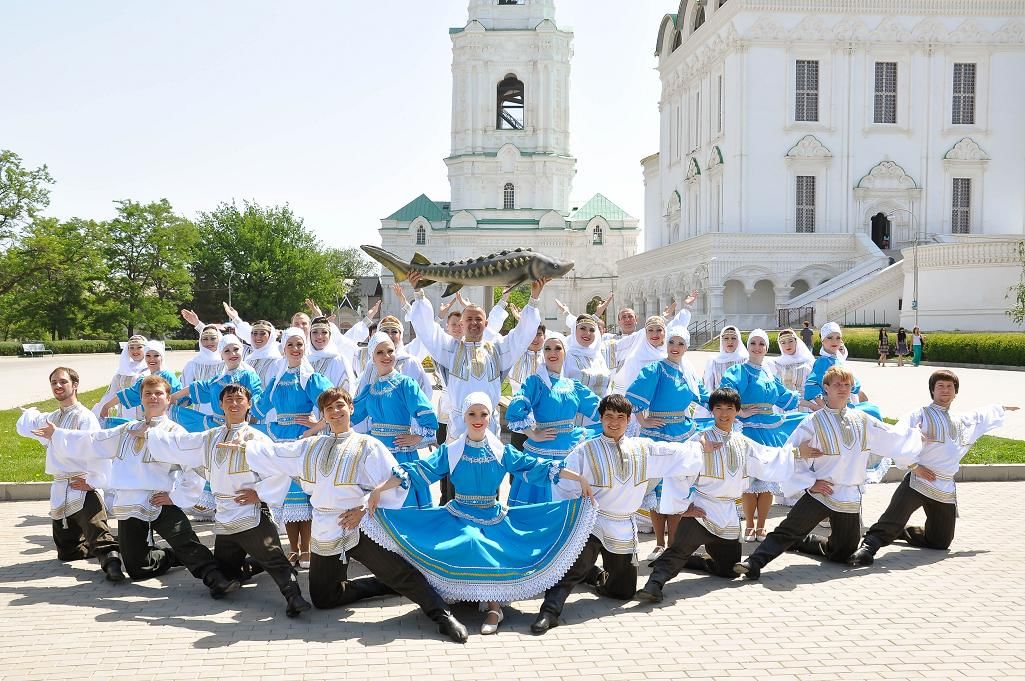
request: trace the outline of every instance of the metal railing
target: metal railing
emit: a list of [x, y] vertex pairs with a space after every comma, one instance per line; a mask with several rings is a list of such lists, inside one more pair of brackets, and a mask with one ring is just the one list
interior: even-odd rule
[[688, 330], [691, 336], [690, 343], [690, 347], [694, 348], [698, 348], [704, 345], [714, 337], [718, 336], [721, 330], [726, 324], [726, 319], [716, 320], [707, 320], [697, 321], [691, 324]]
[[778, 329], [796, 328], [800, 327], [806, 321], [814, 327], [814, 314], [815, 310], [814, 306], [803, 306], [791, 308], [782, 308], [778, 309]]

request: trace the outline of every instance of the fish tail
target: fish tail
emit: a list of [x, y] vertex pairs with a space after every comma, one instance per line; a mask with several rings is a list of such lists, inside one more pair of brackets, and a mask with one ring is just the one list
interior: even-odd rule
[[410, 269], [409, 264], [404, 262], [396, 255], [379, 247], [368, 245], [362, 245], [360, 248], [375, 260], [391, 271], [396, 282], [401, 282], [407, 280]]

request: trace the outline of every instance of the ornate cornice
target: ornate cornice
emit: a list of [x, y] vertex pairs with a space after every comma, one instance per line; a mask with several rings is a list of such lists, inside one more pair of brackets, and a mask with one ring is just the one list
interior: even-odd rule
[[859, 182], [856, 188], [861, 189], [891, 189], [905, 190], [918, 188], [917, 182], [907, 174], [903, 167], [892, 161], [882, 161], [871, 169]]
[[818, 138], [810, 134], [804, 136], [793, 146], [788, 151], [786, 155], [787, 159], [822, 160], [831, 158], [832, 154], [828, 148], [824, 146]]
[[944, 161], [966, 161], [973, 162], [990, 160], [989, 156], [974, 140], [969, 137], [965, 137], [955, 144], [944, 156]]

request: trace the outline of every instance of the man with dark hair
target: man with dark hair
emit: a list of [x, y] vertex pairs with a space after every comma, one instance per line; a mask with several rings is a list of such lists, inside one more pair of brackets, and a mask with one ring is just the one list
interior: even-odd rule
[[[209, 588], [212, 596], [218, 598], [239, 588], [239, 582], [227, 579], [220, 571], [210, 550], [200, 542], [182, 508], [192, 507], [202, 494], [204, 480], [194, 471], [183, 471], [176, 465], [154, 461], [145, 447], [128, 432], [137, 422], [129, 421], [108, 429], [88, 432], [58, 428], [50, 422], [32, 433], [50, 440], [50, 448], [56, 459], [72, 467], [112, 464], [108, 491], [113, 493], [113, 515], [118, 521], [118, 542], [124, 566], [131, 578], [137, 580], [160, 576], [176, 565], [184, 565]], [[146, 426], [172, 433], [185, 433], [184, 429], [167, 417], [171, 387], [161, 375], [149, 375], [142, 380], [140, 390]], [[157, 548], [150, 545], [151, 529], [170, 544], [170, 548]]]
[[[246, 455], [250, 468], [269, 476], [284, 475], [298, 480], [313, 504], [310, 576], [310, 596], [316, 608], [335, 608], [371, 597], [399, 593], [417, 604], [451, 640], [462, 643], [467, 639], [466, 629], [452, 614], [443, 600], [420, 572], [398, 555], [363, 537], [359, 525], [364, 514], [367, 491], [389, 480], [398, 465], [394, 457], [382, 443], [373, 437], [353, 432], [349, 427], [354, 403], [349, 393], [340, 388], [325, 390], [318, 398], [318, 407], [330, 429], [330, 434], [311, 437], [292, 442], [250, 443]], [[406, 495], [405, 490], [395, 489], [384, 493], [381, 504], [385, 508], [401, 508]], [[355, 558], [375, 575], [351, 580], [347, 575], [349, 558]]]
[[[859, 547], [847, 562], [853, 566], [871, 565], [878, 550], [899, 538], [914, 546], [936, 549], [947, 549], [953, 540], [957, 513], [955, 475], [959, 469], [961, 460], [978, 438], [990, 430], [1002, 425], [1005, 412], [1018, 410], [1016, 406], [991, 405], [967, 414], [950, 414], [950, 407], [959, 390], [959, 379], [951, 370], [937, 370], [930, 376], [928, 384], [932, 403], [905, 416], [898, 425], [921, 429], [925, 442], [920, 455], [896, 490], [887, 508], [879, 519], [867, 532]], [[911, 515], [920, 508], [924, 508], [926, 519], [924, 526], [905, 526]]]
[[800, 332], [801, 338], [810, 351], [813, 348], [814, 332], [810, 327], [810, 323], [808, 321], [804, 321]]
[[[640, 601], [659, 602], [663, 599], [662, 587], [683, 568], [698, 569], [723, 578], [735, 578], [733, 567], [741, 558], [741, 527], [736, 502], [749, 484], [750, 476], [773, 482], [787, 481], [794, 473], [794, 459], [819, 457], [823, 453], [805, 444], [798, 450], [789, 443], [781, 447], [766, 447], [733, 430], [742, 403], [739, 393], [731, 388], [718, 388], [709, 397], [708, 408], [715, 419], [715, 425], [710, 429], [694, 435], [690, 442], [716, 443], [720, 446], [700, 459], [685, 476], [664, 479], [660, 504], [663, 514], [684, 513], [669, 547], [651, 565], [653, 570], [645, 586], [635, 594]], [[707, 549], [708, 557], [693, 555], [702, 544]]]
[[[705, 452], [712, 452], [721, 445], [707, 442], [665, 443], [643, 438], [629, 438], [625, 436], [633, 406], [624, 395], [612, 394], [603, 398], [598, 407], [603, 431], [601, 436], [577, 445], [566, 458], [566, 469], [577, 473], [591, 485], [599, 515], [592, 533], [575, 563], [558, 583], [547, 591], [537, 618], [530, 629], [539, 636], [558, 624], [558, 618], [569, 595], [577, 584], [585, 582], [595, 586], [597, 594], [624, 600], [631, 598], [636, 590], [638, 538], [633, 513], [640, 507], [647, 491], [661, 478], [684, 474], [703, 458]], [[561, 477], [553, 492], [555, 497], [574, 498], [580, 495], [580, 484]], [[603, 569], [595, 567], [598, 554], [602, 555]]]
[[95, 488], [104, 486], [109, 478], [110, 462], [98, 462], [88, 467], [78, 464], [74, 465], [58, 460], [49, 439], [33, 432], [45, 428], [48, 424], [67, 429], [89, 431], [99, 430], [99, 423], [95, 415], [77, 400], [79, 376], [74, 369], [59, 366], [50, 373], [49, 380], [52, 393], [58, 404], [58, 410], [44, 414], [34, 407], [24, 410], [17, 422], [16, 429], [19, 435], [36, 439], [46, 447], [45, 472], [53, 476], [50, 497], [50, 514], [52, 521], [52, 533], [60, 561], [73, 561], [95, 556], [109, 581], [120, 582], [125, 580], [117, 544], [110, 532], [103, 504]]

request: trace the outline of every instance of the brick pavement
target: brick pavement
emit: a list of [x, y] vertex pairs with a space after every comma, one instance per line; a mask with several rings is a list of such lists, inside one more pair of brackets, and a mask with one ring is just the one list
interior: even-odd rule
[[[44, 502], [0, 503], [0, 679], [206, 679], [227, 676], [254, 679], [388, 678], [393, 681], [447, 679], [679, 679], [810, 679], [1025, 678], [1025, 543], [1021, 542], [1020, 500], [1025, 497], [1025, 483], [965, 483], [959, 487], [963, 511], [950, 552], [927, 551], [896, 544], [881, 551], [875, 567], [854, 570], [787, 553], [767, 568], [760, 582], [727, 581], [688, 572], [666, 586], [666, 602], [656, 607], [600, 599], [581, 588], [569, 599], [562, 626], [540, 639], [528, 633], [540, 600], [523, 601], [506, 608], [507, 618], [497, 637], [472, 636], [466, 647], [442, 641], [426, 618], [405, 600], [394, 596], [339, 610], [308, 613], [293, 621], [284, 617], [282, 599], [265, 575], [223, 601], [215, 601], [181, 568], [155, 581], [114, 585], [104, 582], [96, 564], [56, 562]], [[866, 520], [876, 519], [896, 485], [871, 486], [866, 497]], [[455, 611], [474, 632], [482, 618], [471, 606], [459, 605]]]

